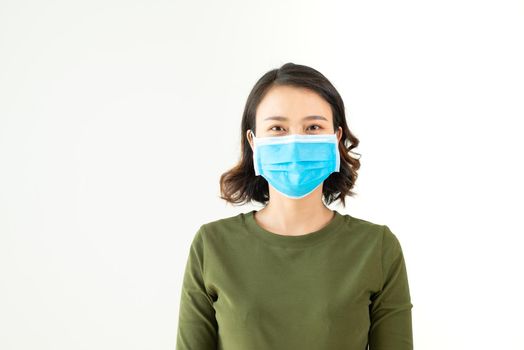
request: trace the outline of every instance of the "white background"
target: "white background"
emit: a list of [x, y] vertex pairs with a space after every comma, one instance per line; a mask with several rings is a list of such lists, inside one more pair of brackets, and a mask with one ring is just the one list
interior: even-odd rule
[[348, 198], [347, 208], [333, 205], [332, 209], [381, 224], [387, 224], [400, 240], [405, 255], [413, 304], [414, 346], [418, 349], [524, 349], [522, 333], [523, 202], [524, 32], [524, 2], [507, 0], [373, 1], [57, 1], [0, 1], [0, 349], [174, 349], [182, 275], [191, 239], [202, 223], [248, 211], [261, 206], [232, 206], [219, 199], [219, 176], [237, 162], [240, 150], [240, 119], [246, 99], [255, 82], [266, 72], [287, 62], [309, 65], [323, 73], [334, 84], [344, 99], [349, 127], [362, 142], [356, 150], [362, 157], [355, 198]]

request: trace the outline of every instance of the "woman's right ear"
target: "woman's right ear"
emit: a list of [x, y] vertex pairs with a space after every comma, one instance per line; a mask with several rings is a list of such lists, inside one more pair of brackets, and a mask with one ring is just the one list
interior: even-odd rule
[[253, 151], [254, 146], [253, 145], [253, 133], [251, 129], [248, 129], [247, 132], [247, 136], [246, 136], [249, 143], [252, 151]]

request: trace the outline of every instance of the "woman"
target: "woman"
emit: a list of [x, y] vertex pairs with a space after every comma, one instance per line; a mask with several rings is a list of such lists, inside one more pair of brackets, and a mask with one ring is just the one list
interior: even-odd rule
[[348, 130], [342, 99], [331, 83], [319, 72], [307, 66], [288, 63], [279, 68], [268, 72], [257, 82], [248, 98], [242, 120], [242, 156], [238, 165], [223, 175], [220, 180], [222, 198], [231, 203], [254, 201], [264, 204], [264, 208], [202, 224], [195, 235], [188, 256], [181, 295], [176, 350], [272, 350], [276, 349], [295, 350], [320, 349], [339, 350], [408, 350], [413, 348], [411, 314], [412, 307], [405, 263], [400, 243], [387, 225], [381, 225], [327, 208], [329, 204], [338, 199], [345, 205], [344, 196], [355, 195], [352, 191], [360, 164], [359, 160], [350, 156], [351, 149], [358, 146], [359, 140]]

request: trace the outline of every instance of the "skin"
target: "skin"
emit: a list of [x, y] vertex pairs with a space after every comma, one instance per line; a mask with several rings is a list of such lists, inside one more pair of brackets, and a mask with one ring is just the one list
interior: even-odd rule
[[[256, 112], [256, 137], [281, 136], [292, 134], [330, 134], [334, 133], [332, 112], [329, 103], [314, 91], [299, 87], [283, 86], [274, 86], [269, 90], [260, 103]], [[276, 234], [295, 236], [302, 235], [316, 231], [327, 225], [334, 216], [334, 212], [324, 205], [322, 201], [322, 193], [323, 183], [308, 196], [298, 199], [294, 199], [281, 195], [269, 184], [269, 194], [270, 198], [266, 206], [255, 213], [255, 219], [260, 226], [267, 230]], [[247, 138], [253, 151], [254, 145], [251, 135], [248, 129]], [[337, 136], [339, 143], [342, 135], [342, 127], [338, 127]], [[321, 116], [326, 119], [303, 119], [307, 116]], [[274, 116], [280, 116], [284, 119], [265, 119]]]

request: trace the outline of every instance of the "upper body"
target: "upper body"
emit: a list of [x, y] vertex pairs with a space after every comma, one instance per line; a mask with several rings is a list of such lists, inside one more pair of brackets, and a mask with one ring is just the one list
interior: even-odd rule
[[194, 236], [185, 272], [180, 307], [177, 350], [246, 350], [293, 349], [366, 350], [368, 345], [371, 350], [412, 350], [411, 305], [405, 261], [399, 241], [387, 225], [380, 225], [336, 211], [333, 219], [319, 230], [302, 235], [288, 236], [271, 233], [257, 224], [252, 211], [203, 224]]
[[389, 227], [328, 209], [327, 205], [338, 199], [345, 205], [345, 196], [352, 196], [360, 163], [352, 154], [359, 141], [348, 128], [342, 99], [332, 84], [319, 72], [307, 66], [288, 63], [265, 74], [254, 87], [247, 101], [241, 125], [241, 158], [238, 164], [220, 177], [221, 197], [231, 203], [254, 201], [265, 205], [261, 210], [247, 212], [202, 224], [194, 236], [187, 258], [180, 303], [176, 350], [296, 350], [412, 350], [411, 302], [405, 263], [400, 243]]

